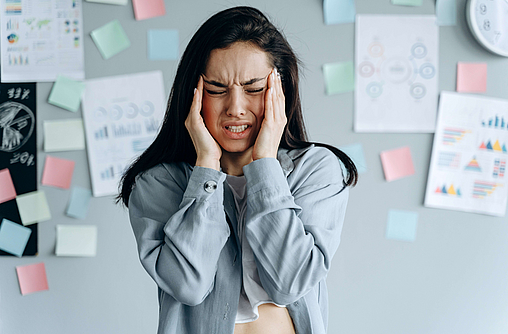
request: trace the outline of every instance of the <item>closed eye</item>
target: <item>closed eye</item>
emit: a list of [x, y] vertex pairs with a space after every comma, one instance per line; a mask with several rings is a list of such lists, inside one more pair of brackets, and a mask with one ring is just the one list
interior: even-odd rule
[[206, 90], [208, 94], [213, 95], [220, 95], [225, 93], [225, 91], [218, 91]]
[[265, 88], [262, 88], [258, 89], [253, 89], [245, 90], [249, 93], [258, 93], [263, 91], [264, 89]]

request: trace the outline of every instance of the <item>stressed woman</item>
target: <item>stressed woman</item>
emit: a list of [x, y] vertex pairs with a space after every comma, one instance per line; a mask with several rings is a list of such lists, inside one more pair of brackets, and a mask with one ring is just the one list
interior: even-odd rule
[[[328, 310], [326, 277], [333, 256], [339, 244], [348, 196], [348, 187], [356, 183], [357, 175], [354, 164], [343, 152], [331, 146], [307, 141], [298, 91], [298, 61], [288, 42], [260, 11], [249, 7], [236, 7], [215, 14], [200, 27], [185, 50], [177, 71], [163, 125], [153, 144], [132, 164], [123, 177], [119, 198], [128, 207], [142, 265], [159, 287], [159, 333], [224, 333], [247, 334], [326, 333]], [[346, 168], [347, 176], [343, 177], [340, 160]]]

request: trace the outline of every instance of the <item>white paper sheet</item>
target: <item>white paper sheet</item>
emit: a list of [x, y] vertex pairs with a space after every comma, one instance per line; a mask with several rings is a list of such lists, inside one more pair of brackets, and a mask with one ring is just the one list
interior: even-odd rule
[[56, 248], [55, 252], [57, 256], [66, 256], [89, 257], [96, 256], [97, 242], [97, 226], [93, 225], [56, 225], [57, 232], [56, 239]]
[[81, 80], [85, 78], [84, 67], [83, 26], [82, 4], [81, 0], [1, 0], [1, 78], [1, 82], [54, 82], [59, 74], [71, 78]]
[[434, 132], [436, 119], [438, 92], [438, 28], [435, 16], [369, 15], [358, 15], [356, 20], [355, 109], [355, 132]]
[[94, 197], [117, 194], [119, 181], [126, 167], [150, 145], [158, 132], [165, 110], [165, 93], [162, 72], [158, 71], [90, 80], [86, 81], [86, 87], [82, 103], [90, 171], [92, 182], [93, 193]]
[[440, 100], [438, 121], [434, 141], [424, 206], [500, 216], [505, 216], [508, 191], [506, 166], [508, 161], [508, 100], [504, 100], [442, 91]]

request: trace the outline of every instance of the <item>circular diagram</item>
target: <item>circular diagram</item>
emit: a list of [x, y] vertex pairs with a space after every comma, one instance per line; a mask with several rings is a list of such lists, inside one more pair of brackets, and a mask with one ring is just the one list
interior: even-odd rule
[[33, 132], [35, 118], [33, 113], [29, 108], [22, 104], [15, 102], [6, 102], [0, 105], [0, 151], [7, 152], [12, 152], [17, 150], [25, 144], [31, 136]]
[[371, 62], [365, 61], [366, 62], [362, 62], [359, 66], [359, 73], [361, 76], [366, 78], [372, 76], [375, 72], [375, 68], [373, 64]]
[[368, 48], [368, 52], [370, 55], [371, 56], [375, 58], [381, 57], [384, 53], [384, 46], [379, 43], [372, 43]]
[[103, 121], [107, 119], [108, 115], [107, 110], [102, 107], [98, 107], [94, 112], [94, 117], [95, 117], [97, 121]]
[[146, 117], [151, 116], [154, 112], [154, 108], [155, 110], [153, 103], [149, 101], [145, 101], [142, 106], [140, 111], [141, 115], [145, 116]]
[[125, 114], [128, 119], [132, 119], [136, 117], [138, 114], [139, 110], [138, 106], [134, 103], [130, 102], [127, 107], [126, 112]]
[[380, 97], [383, 92], [382, 85], [376, 82], [372, 82], [367, 85], [366, 90], [367, 93], [370, 97], [375, 98]]
[[420, 59], [424, 58], [427, 54], [427, 49], [425, 45], [421, 43], [417, 43], [413, 45], [411, 49], [411, 53], [415, 59]]
[[426, 89], [424, 85], [417, 83], [410, 86], [410, 93], [413, 98], [419, 99], [423, 98], [426, 94]]
[[419, 72], [420, 76], [424, 78], [425, 79], [429, 79], [433, 78], [436, 72], [435, 68], [432, 64], [428, 63], [425, 63], [420, 67]]
[[383, 63], [382, 72], [384, 76], [390, 81], [394, 83], [400, 83], [404, 82], [409, 79], [413, 72], [413, 68], [408, 60], [404, 58], [400, 57], [397, 57], [389, 59]]
[[110, 109], [110, 114], [109, 112], [110, 118], [110, 119], [115, 121], [121, 119], [123, 114], [123, 109], [118, 105], [113, 105]]

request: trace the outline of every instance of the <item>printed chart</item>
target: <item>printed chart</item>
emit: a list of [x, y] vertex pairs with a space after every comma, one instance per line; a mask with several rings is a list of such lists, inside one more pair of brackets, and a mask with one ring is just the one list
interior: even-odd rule
[[123, 173], [133, 160], [137, 157], [151, 144], [159, 130], [165, 108], [165, 95], [162, 72], [149, 72], [144, 73], [90, 80], [86, 81], [86, 87], [83, 99], [83, 110], [88, 154], [93, 192], [94, 197], [118, 194], [118, 184]]
[[508, 186], [505, 178], [508, 155], [506, 148], [508, 141], [508, 133], [505, 122], [508, 118], [508, 100], [505, 100], [447, 92], [442, 92], [439, 109], [439, 117], [434, 141], [425, 200], [425, 206], [500, 216], [505, 216], [508, 193]]
[[84, 65], [83, 26], [81, 0], [1, 0], [1, 12], [0, 16], [1, 26], [1, 82], [50, 82], [55, 81], [59, 74], [78, 80], [84, 79]]
[[438, 95], [438, 28], [435, 16], [410, 16], [358, 15], [356, 20], [355, 109], [355, 131], [362, 132], [435, 132]]

